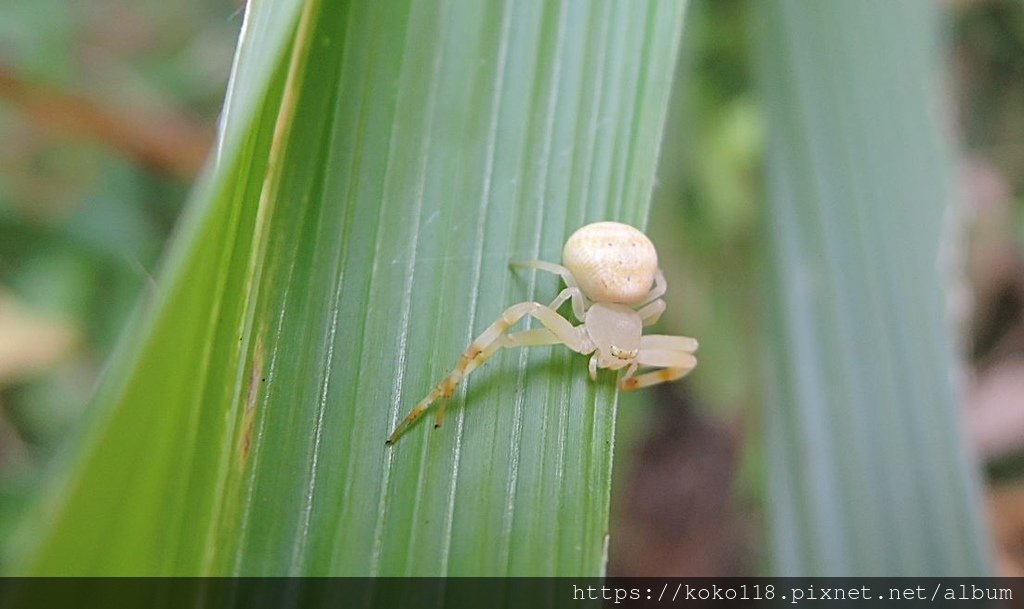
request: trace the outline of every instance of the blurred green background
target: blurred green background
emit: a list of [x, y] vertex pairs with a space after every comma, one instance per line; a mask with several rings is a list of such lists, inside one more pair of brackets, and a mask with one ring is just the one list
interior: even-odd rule
[[91, 397], [105, 361], [141, 295], [151, 289], [155, 265], [176, 222], [189, 189], [211, 146], [242, 13], [234, 2], [97, 2], [85, 3], [45, 2], [8, 2], [0, 6], [0, 130], [4, 144], [0, 153], [0, 472], [0, 536], [5, 538], [42, 480], [48, 464], [74, 432]]
[[[87, 406], [97, 378], [137, 300], [151, 287], [154, 269], [212, 140], [242, 13], [237, 2], [95, 0], [76, 4], [48, 0], [0, 4], [0, 281], [0, 544], [4, 543]], [[761, 425], [765, 325], [763, 165], [766, 123], [754, 82], [753, 4], [748, 0], [695, 0], [690, 4], [649, 225], [672, 288], [662, 330], [703, 338], [699, 373], [684, 381], [624, 399], [620, 412], [613, 488], [610, 573], [617, 575], [738, 575], [762, 572], [766, 560]], [[957, 221], [963, 235], [963, 282], [948, 295], [967, 366], [965, 432], [988, 471], [985, 499], [994, 537], [993, 560], [1001, 574], [1024, 574], [1024, 388], [1024, 10], [1013, 0], [948, 1], [947, 96], [934, 102], [948, 109], [948, 134], [956, 139]]]

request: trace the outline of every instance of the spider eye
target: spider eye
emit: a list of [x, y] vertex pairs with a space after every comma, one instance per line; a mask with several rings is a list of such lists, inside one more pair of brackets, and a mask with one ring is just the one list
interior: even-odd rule
[[629, 350], [625, 350], [617, 347], [613, 345], [610, 348], [610, 352], [612, 356], [618, 359], [627, 360], [635, 359], [638, 354], [638, 349]]

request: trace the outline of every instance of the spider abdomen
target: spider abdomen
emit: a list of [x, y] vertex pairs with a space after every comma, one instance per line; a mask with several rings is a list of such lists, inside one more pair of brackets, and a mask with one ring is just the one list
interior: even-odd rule
[[569, 237], [563, 250], [563, 264], [577, 280], [580, 288], [592, 301], [613, 303], [634, 304], [643, 300], [651, 290], [658, 267], [657, 253], [654, 246], [647, 236], [632, 226], [615, 222], [597, 222], [581, 227]]

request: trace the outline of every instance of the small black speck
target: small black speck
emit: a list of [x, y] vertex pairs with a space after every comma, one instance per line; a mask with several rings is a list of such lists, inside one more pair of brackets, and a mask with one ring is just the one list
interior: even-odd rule
[[266, 382], [266, 377], [262, 377], [264, 378], [261, 378], [261, 382]]

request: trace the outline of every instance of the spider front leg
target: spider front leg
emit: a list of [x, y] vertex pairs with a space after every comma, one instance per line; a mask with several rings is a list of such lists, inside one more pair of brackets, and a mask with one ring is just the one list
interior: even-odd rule
[[[520, 347], [539, 346], [560, 344], [564, 342], [560, 337], [547, 328], [543, 327], [506, 335], [501, 335], [488, 347], [472, 360], [463, 372], [462, 377], [468, 376], [474, 369], [491, 357], [495, 351], [503, 347]], [[438, 409], [435, 416], [434, 429], [438, 428], [442, 425], [449, 396], [441, 396], [445, 397]]]
[[[438, 383], [430, 393], [414, 407], [395, 429], [386, 441], [388, 445], [393, 444], [409, 426], [419, 419], [431, 404], [439, 399], [447, 400], [461, 381], [499, 349], [503, 347], [544, 345], [562, 343], [577, 352], [588, 353], [593, 350], [587, 338], [567, 320], [548, 307], [536, 302], [525, 302], [511, 306], [493, 323], [471, 343], [461, 356], [454, 370]], [[510, 335], [504, 335], [510, 327], [528, 315], [537, 319], [546, 327]], [[442, 405], [435, 422], [435, 428], [441, 425], [444, 411]]]
[[[697, 340], [689, 337], [661, 335], [646, 335], [641, 337], [640, 347], [635, 366], [631, 367], [619, 382], [620, 390], [632, 390], [679, 379], [689, 373], [696, 366], [697, 361], [693, 354], [698, 348]], [[638, 366], [656, 367], [660, 369], [633, 376]]]

